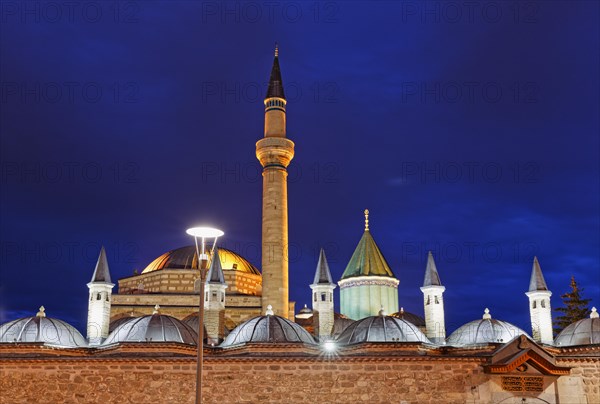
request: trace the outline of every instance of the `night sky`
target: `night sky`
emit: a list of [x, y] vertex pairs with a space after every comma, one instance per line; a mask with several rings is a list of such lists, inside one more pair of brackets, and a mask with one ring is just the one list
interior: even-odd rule
[[85, 331], [88, 287], [101, 244], [106, 247], [113, 280], [132, 275], [165, 251], [192, 243], [184, 229], [203, 223], [226, 231], [221, 245], [235, 250], [260, 267], [261, 204], [262, 182], [254, 144], [263, 136], [263, 99], [272, 62], [274, 42], [280, 43], [280, 61], [288, 104], [288, 137], [296, 143], [296, 155], [289, 169], [290, 294], [298, 309], [310, 301], [310, 285], [321, 245], [325, 248], [334, 279], [338, 281], [363, 231], [363, 209], [369, 208], [371, 232], [398, 279], [400, 307], [423, 316], [421, 287], [428, 249], [433, 251], [445, 290], [447, 330], [479, 317], [488, 306], [492, 315], [530, 331], [526, 293], [534, 254], [538, 256], [556, 308], [573, 274], [594, 305], [600, 305], [599, 48], [598, 2], [350, 2], [271, 2], [157, 1], [62, 3], [4, 1], [0, 2], [0, 130], [1, 136], [0, 221], [0, 322], [31, 315], [43, 304], [49, 316], [65, 320]]

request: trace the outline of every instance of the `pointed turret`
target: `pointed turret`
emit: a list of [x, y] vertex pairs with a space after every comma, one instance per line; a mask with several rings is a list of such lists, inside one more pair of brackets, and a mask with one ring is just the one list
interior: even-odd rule
[[224, 338], [225, 302], [226, 295], [225, 291], [227, 287], [219, 255], [218, 249], [215, 248], [207, 275], [205, 287], [205, 313], [204, 323], [206, 331], [206, 336], [208, 344], [217, 344]]
[[548, 289], [537, 257], [534, 257], [528, 292], [525, 293], [529, 300], [529, 306], [533, 340], [547, 344], [553, 344], [553, 339], [552, 316], [550, 302], [550, 298], [552, 294]]
[[312, 303], [313, 309], [313, 324], [315, 329], [315, 333], [321, 340], [325, 340], [331, 335], [334, 324], [334, 305], [333, 292], [336, 286], [333, 282], [325, 254], [324, 250], [321, 247], [313, 284], [310, 285], [313, 295]]
[[439, 276], [433, 256], [431, 250], [428, 254], [428, 259], [426, 268], [424, 281], [423, 285], [424, 287], [431, 286], [441, 286], [441, 282]]
[[328, 285], [335, 285], [332, 279], [325, 253], [323, 248], [321, 248], [318, 262], [313, 284]]
[[339, 282], [341, 299], [341, 314], [355, 320], [377, 315], [382, 305], [389, 312], [398, 312], [398, 287], [399, 281], [395, 276], [376, 243], [369, 228], [369, 210], [364, 210], [365, 225], [363, 234]]
[[[369, 211], [365, 209], [365, 227], [364, 232], [342, 276], [342, 280], [353, 277], [366, 276], [378, 276], [395, 278], [393, 273], [384, 257], [371, 234], [369, 227]], [[374, 314], [378, 313], [379, 307], [377, 307], [377, 311]]]
[[221, 262], [219, 256], [218, 250], [219, 249], [215, 248], [212, 259], [210, 267], [207, 274], [207, 283], [225, 284], [224, 276]]
[[443, 344], [446, 338], [445, 323], [445, 315], [443, 295], [445, 288], [441, 283], [432, 252], [429, 250], [423, 286], [420, 288], [423, 294], [424, 300], [424, 306], [426, 329], [426, 336], [433, 342]]
[[87, 336], [91, 345], [98, 345], [108, 336], [110, 317], [113, 284], [111, 278], [105, 248], [103, 246], [100, 251], [98, 260], [91, 281], [87, 285], [89, 292], [87, 329]]
[[102, 245], [99, 256], [92, 278], [90, 282], [98, 282], [111, 283], [111, 279], [105, 249]]
[[284, 90], [278, 56], [279, 56], [279, 51], [278, 46], [276, 43], [275, 48], [274, 58], [269, 81], [268, 87], [265, 99], [272, 98], [280, 98], [285, 100]]
[[532, 270], [529, 287], [529, 292], [538, 291], [547, 291], [548, 289], [540, 267], [539, 262], [536, 255], [534, 258]]

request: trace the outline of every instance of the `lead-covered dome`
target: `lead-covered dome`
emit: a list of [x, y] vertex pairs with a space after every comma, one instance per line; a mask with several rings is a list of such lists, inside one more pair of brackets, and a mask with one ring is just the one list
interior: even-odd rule
[[491, 343], [505, 343], [520, 335], [528, 335], [525, 331], [507, 322], [499, 320], [492, 319], [488, 309], [486, 307], [482, 319], [472, 321], [460, 327], [449, 336], [446, 341], [448, 345], [460, 346], [467, 345]]
[[163, 315], [158, 312], [158, 306], [153, 314], [140, 317], [129, 318], [116, 327], [109, 335], [103, 344], [105, 345], [122, 342], [174, 342], [188, 344], [196, 344], [197, 338], [196, 332], [189, 326], [183, 322], [173, 317], [167, 315]]
[[382, 310], [378, 316], [371, 316], [358, 320], [347, 326], [337, 339], [338, 343], [345, 344], [352, 344], [368, 342], [421, 342], [430, 343], [429, 339], [419, 330], [417, 326], [406, 320], [386, 315]]
[[[193, 269], [198, 268], [197, 261], [197, 255], [195, 245], [175, 249], [163, 254], [152, 261], [141, 273], [147, 273], [164, 269]], [[246, 259], [240, 255], [230, 250], [223, 248], [218, 248], [219, 256], [223, 270], [235, 270], [256, 275], [260, 275], [260, 271]]]
[[68, 348], [85, 347], [88, 345], [86, 340], [77, 329], [62, 320], [46, 317], [44, 307], [42, 306], [36, 316], [17, 319], [0, 325], [0, 343], [17, 343], [21, 342], [28, 343], [38, 342]]
[[589, 318], [583, 319], [569, 325], [555, 338], [555, 345], [560, 346], [568, 346], [594, 344], [600, 344], [600, 319], [595, 307], [593, 307]]
[[315, 340], [302, 326], [284, 318], [279, 316], [273, 315], [269, 305], [266, 315], [255, 317], [244, 322], [230, 332], [220, 347], [227, 347], [241, 344], [252, 343], [296, 343], [315, 344]]
[[417, 327], [424, 328], [426, 325], [424, 318], [421, 317], [415, 314], [410, 312], [404, 311], [405, 310], [401, 307], [400, 311], [397, 312], [390, 315], [390, 316], [408, 321], [413, 324], [417, 326]]

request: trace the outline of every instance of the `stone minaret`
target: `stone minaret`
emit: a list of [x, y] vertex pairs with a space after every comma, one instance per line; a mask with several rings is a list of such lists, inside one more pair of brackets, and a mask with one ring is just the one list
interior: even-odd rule
[[529, 299], [530, 315], [532, 330], [532, 336], [535, 341], [547, 344], [553, 344], [553, 335], [551, 309], [550, 302], [550, 298], [552, 294], [548, 289], [543, 276], [537, 257], [534, 258], [529, 287], [529, 291], [525, 293]]
[[88, 313], [87, 326], [87, 335], [90, 345], [99, 345], [108, 335], [109, 331], [112, 291], [114, 285], [111, 280], [105, 249], [102, 247], [100, 253], [93, 275], [91, 282], [87, 284], [89, 291]]
[[264, 138], [256, 142], [256, 155], [263, 168], [262, 247], [262, 307], [264, 313], [267, 309], [270, 304], [275, 314], [285, 318], [289, 318], [288, 281], [288, 219], [287, 196], [287, 167], [294, 156], [294, 143], [286, 137], [286, 105], [278, 57], [278, 49], [276, 46], [274, 59], [267, 92], [264, 102], [265, 108], [265, 121]]
[[443, 344], [446, 338], [443, 293], [446, 289], [441, 283], [433, 256], [430, 250], [428, 258], [423, 286], [420, 288], [424, 297], [424, 308], [426, 328], [426, 336], [433, 342]]
[[205, 312], [204, 325], [206, 330], [207, 344], [216, 344], [223, 339], [224, 333], [225, 303], [225, 290], [227, 286], [225, 282], [221, 263], [217, 249], [215, 248], [209, 270], [207, 276], [205, 290]]
[[333, 282], [326, 258], [323, 248], [321, 249], [313, 284], [309, 285], [312, 290], [312, 298], [313, 318], [315, 321], [315, 333], [321, 341], [330, 336], [332, 332], [334, 324], [334, 307], [333, 292], [336, 286]]

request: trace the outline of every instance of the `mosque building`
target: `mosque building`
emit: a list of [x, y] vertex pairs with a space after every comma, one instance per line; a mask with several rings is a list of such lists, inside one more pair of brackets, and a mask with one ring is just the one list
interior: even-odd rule
[[[531, 333], [498, 318], [482, 305], [482, 316], [446, 335], [443, 275], [430, 251], [423, 274], [423, 316], [405, 311], [398, 303], [399, 282], [372, 235], [368, 210], [364, 210], [364, 231], [338, 282], [331, 275], [325, 251], [321, 249], [312, 283], [305, 288], [312, 304], [297, 311], [294, 302], [289, 300], [287, 170], [294, 156], [294, 144], [286, 135], [286, 101], [277, 48], [265, 100], [265, 124], [263, 136], [256, 144], [256, 157], [263, 168], [262, 221], [262, 261], [260, 270], [235, 251], [217, 247], [212, 254], [205, 286], [204, 303], [205, 402], [279, 402], [522, 403], [600, 403], [600, 319], [594, 307], [590, 317], [569, 325], [554, 339], [550, 296], [538, 258], [534, 258], [523, 309], [528, 308], [531, 320]], [[65, 402], [182, 403], [194, 401], [199, 297], [199, 264], [195, 246], [183, 246], [158, 256], [140, 273], [113, 282], [105, 250], [101, 250], [89, 283], [88, 318], [85, 338], [76, 328], [54, 317], [42, 306], [34, 316], [16, 319], [0, 325], [0, 403]], [[340, 313], [334, 312], [336, 294], [339, 298]]]

